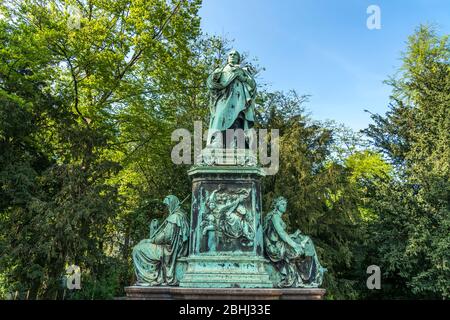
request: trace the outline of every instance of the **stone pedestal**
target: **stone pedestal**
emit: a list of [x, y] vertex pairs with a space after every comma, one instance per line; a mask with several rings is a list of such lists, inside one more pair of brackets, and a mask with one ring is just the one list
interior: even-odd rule
[[185, 288], [273, 288], [273, 283], [270, 279], [265, 267], [266, 261], [263, 255], [263, 239], [260, 179], [264, 174], [260, 167], [253, 166], [201, 166], [190, 169], [189, 174], [193, 180], [189, 255], [187, 259], [187, 268], [180, 282], [180, 287]]
[[252, 155], [246, 151], [238, 151], [233, 155], [227, 150], [229, 158], [223, 159], [214, 155], [205, 162], [190, 169], [188, 173], [192, 179], [192, 195], [189, 236], [189, 256], [178, 257], [175, 272], [179, 286], [166, 287], [168, 286], [154, 287], [136, 286], [126, 287], [126, 299], [171, 300], [199, 299], [204, 300], [322, 300], [325, 293], [324, 289], [315, 288], [316, 283], [305, 283], [303, 288], [293, 288], [285, 289], [273, 288], [281, 281], [279, 270], [264, 257], [264, 250], [261, 193], [261, 179], [264, 175], [264, 170], [253, 164]]
[[143, 287], [134, 286], [125, 288], [128, 300], [322, 300], [325, 294], [325, 290], [316, 288], [306, 289], [301, 288], [289, 289], [247, 289], [225, 288], [191, 288], [169, 287]]

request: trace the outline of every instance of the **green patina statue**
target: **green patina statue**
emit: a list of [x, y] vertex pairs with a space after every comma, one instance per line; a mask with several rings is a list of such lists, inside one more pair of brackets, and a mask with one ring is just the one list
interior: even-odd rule
[[163, 199], [169, 210], [169, 214], [166, 220], [159, 226], [157, 226], [157, 220], [153, 220], [150, 226], [150, 238], [143, 240], [133, 248], [132, 254], [137, 280], [136, 285], [143, 286], [149, 286], [168, 285], [173, 286], [178, 285], [178, 280], [176, 274], [177, 260], [179, 257], [186, 256], [188, 252], [189, 225], [186, 213], [181, 209], [179, 200], [176, 196], [170, 195]]
[[228, 54], [228, 61], [226, 65], [215, 70], [209, 77], [207, 81], [207, 86], [210, 91], [211, 100], [210, 105], [210, 120], [208, 141], [208, 145], [221, 149], [224, 145], [223, 133], [228, 129], [237, 129], [248, 130], [252, 128], [254, 123], [254, 101], [256, 94], [256, 83], [253, 77], [251, 67], [241, 67], [241, 56], [237, 51], [233, 50]]
[[[178, 286], [187, 288], [316, 288], [322, 284], [325, 269], [320, 265], [312, 239], [298, 231], [288, 235], [282, 216], [286, 211], [287, 201], [282, 197], [277, 198], [263, 222], [262, 209], [261, 179], [265, 175], [250, 147], [254, 122], [256, 86], [251, 67], [242, 67], [240, 54], [234, 50], [229, 53], [227, 64], [213, 72], [206, 82], [211, 95], [210, 109], [211, 114], [207, 145], [202, 151], [202, 161], [187, 172], [192, 177], [192, 186], [190, 224], [185, 212], [180, 208], [180, 201], [173, 194], [163, 200], [170, 210], [167, 218], [160, 226], [156, 219], [151, 222], [149, 239], [143, 240], [133, 248], [132, 254], [138, 286]], [[224, 134], [229, 129], [243, 129], [246, 145], [225, 141]], [[227, 156], [233, 153], [232, 161], [226, 157], [222, 160], [221, 153], [214, 154], [215, 151], [223, 151]]]
[[281, 275], [281, 281], [276, 285], [279, 287], [319, 287], [322, 283], [323, 279], [323, 275], [326, 269], [322, 267], [318, 259], [314, 245], [312, 241], [308, 236], [304, 235], [298, 230], [292, 234], [286, 233], [286, 225], [282, 219], [282, 215], [286, 212], [287, 200], [283, 197], [279, 197], [274, 200], [272, 207], [272, 211], [267, 214], [264, 221], [264, 235], [265, 253]]
[[231, 247], [238, 249], [252, 246], [254, 241], [255, 231], [252, 225], [253, 217], [252, 213], [246, 208], [244, 204], [250, 196], [250, 191], [243, 188], [235, 190], [222, 190], [222, 185], [210, 194], [206, 190], [206, 199], [203, 210], [205, 212], [203, 220], [200, 224], [202, 235], [205, 239], [204, 244], [207, 252], [216, 252], [218, 247], [224, 249]]

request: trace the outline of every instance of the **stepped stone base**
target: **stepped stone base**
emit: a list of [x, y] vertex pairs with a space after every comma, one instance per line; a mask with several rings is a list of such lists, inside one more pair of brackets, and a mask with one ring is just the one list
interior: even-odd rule
[[207, 256], [199, 257], [193, 256], [186, 259], [188, 263], [186, 272], [180, 282], [180, 287], [189, 288], [273, 288], [273, 283], [265, 269], [266, 260], [262, 258], [254, 256]]
[[169, 287], [145, 287], [131, 286], [125, 288], [127, 300], [323, 300], [326, 290], [324, 289], [308, 288], [278, 289], [274, 288], [266, 289], [221, 288], [191, 288]]

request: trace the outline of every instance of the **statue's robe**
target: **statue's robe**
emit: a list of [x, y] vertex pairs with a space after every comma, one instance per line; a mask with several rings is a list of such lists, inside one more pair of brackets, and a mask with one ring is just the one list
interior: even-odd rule
[[172, 286], [178, 284], [178, 280], [176, 276], [176, 262], [177, 258], [187, 255], [188, 251], [189, 224], [185, 214], [178, 208], [168, 217], [151, 238], [142, 240], [139, 244], [134, 247], [132, 254], [135, 270], [139, 285], [168, 285]]
[[247, 210], [243, 207], [243, 214], [239, 214], [237, 211], [238, 202], [236, 205], [226, 212], [225, 211], [224, 219], [222, 223], [222, 227], [224, 235], [231, 239], [236, 239], [243, 238], [249, 240], [247, 241], [252, 241], [254, 236], [254, 231], [250, 223], [246, 219], [245, 215], [247, 214]]
[[[271, 212], [266, 217], [264, 223], [264, 243], [266, 255], [277, 267], [282, 276], [282, 280], [278, 285], [281, 287], [315, 287], [320, 286], [322, 282], [324, 269], [319, 262], [313, 242], [308, 236], [298, 233], [289, 235], [285, 230], [286, 225], [279, 215]], [[287, 236], [298, 246], [296, 251], [286, 240]]]
[[[210, 131], [210, 137], [217, 132], [222, 132], [230, 128], [237, 129], [233, 126], [238, 118], [243, 122], [241, 129], [248, 130], [253, 126], [254, 120], [254, 100], [256, 93], [256, 83], [251, 75], [246, 69], [239, 66], [233, 66], [228, 64], [223, 68], [218, 68], [210, 75], [207, 81], [207, 85], [211, 93], [210, 109], [211, 113], [209, 129]], [[248, 80], [244, 82], [238, 79], [237, 70], [239, 69], [243, 71]]]

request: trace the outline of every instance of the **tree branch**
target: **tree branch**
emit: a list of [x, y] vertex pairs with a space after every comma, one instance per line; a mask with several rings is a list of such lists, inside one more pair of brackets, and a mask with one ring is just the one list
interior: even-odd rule
[[61, 46], [56, 42], [55, 43], [55, 44], [59, 49], [67, 62], [69, 67], [74, 86], [74, 90], [75, 98], [74, 107], [77, 113], [88, 126], [89, 126], [89, 122], [87, 120], [81, 112], [78, 107], [79, 102], [78, 81], [75, 72], [74, 67], [71, 62], [70, 58], [63, 47]]
[[[134, 65], [139, 59], [144, 51], [145, 49], [141, 48], [133, 54], [133, 56], [130, 61], [119, 74], [115, 77], [116, 83], [114, 88], [105, 93], [101, 98], [98, 103], [101, 104], [105, 103], [112, 94], [114, 89], [116, 89], [119, 85], [119, 81], [122, 80], [125, 75], [130, 68], [134, 66]], [[154, 40], [158, 39], [162, 34], [162, 33], [170, 21], [177, 13], [180, 8], [182, 3], [187, 0], [180, 0], [177, 4], [174, 9], [169, 16], [164, 22], [159, 30], [152, 38]]]

